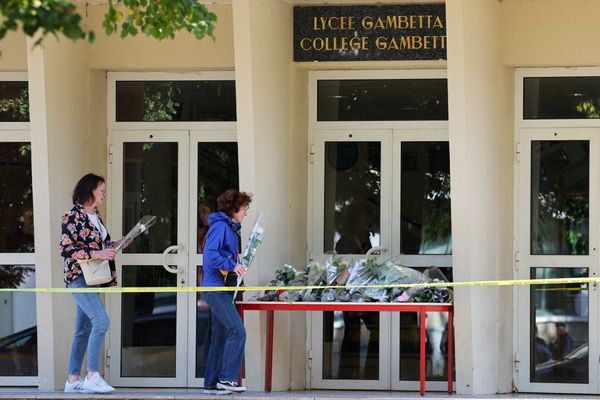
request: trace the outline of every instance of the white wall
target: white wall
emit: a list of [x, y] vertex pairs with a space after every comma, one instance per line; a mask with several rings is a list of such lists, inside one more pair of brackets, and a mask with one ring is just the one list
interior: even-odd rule
[[[265, 210], [267, 223], [267, 235], [255, 262], [254, 269], [259, 268], [257, 272], [249, 272], [248, 284], [266, 284], [273, 278], [275, 270], [283, 264], [290, 262], [291, 232], [300, 232], [304, 224], [294, 215], [305, 212], [291, 206], [301, 206], [304, 200], [291, 197], [302, 190], [305, 173], [300, 172], [299, 166], [306, 155], [302, 153], [306, 146], [302, 139], [292, 139], [290, 133], [299, 133], [296, 129], [290, 129], [294, 120], [291, 115], [292, 88], [296, 88], [291, 67], [292, 45], [292, 9], [290, 5], [278, 0], [253, 1], [245, 0], [233, 0], [236, 84], [238, 119], [238, 136], [240, 164], [240, 188], [256, 193], [252, 210]], [[290, 359], [292, 332], [291, 316], [278, 313], [276, 320], [276, 329], [273, 376], [273, 390], [283, 390], [291, 388]], [[246, 359], [249, 388], [259, 390], [263, 388], [264, 343], [265, 331], [256, 315], [246, 319], [249, 334]], [[294, 369], [294, 382], [302, 381], [300, 370], [304, 365], [304, 356], [298, 358], [298, 367]], [[295, 107], [302, 108], [302, 94], [299, 98], [294, 98]], [[294, 246], [302, 247], [302, 233], [300, 238], [294, 237]], [[290, 178], [300, 177], [298, 183]], [[301, 258], [300, 252], [296, 251], [296, 257]], [[292, 151], [294, 161], [290, 162]]]
[[89, 68], [113, 71], [126, 70], [160, 70], [164, 71], [185, 70], [211, 70], [232, 69], [234, 64], [232, 6], [225, 4], [212, 4], [207, 7], [216, 14], [218, 19], [215, 31], [215, 41], [208, 37], [198, 41], [192, 34], [185, 32], [179, 32], [174, 40], [167, 39], [162, 41], [147, 37], [142, 34], [122, 40], [119, 35], [106, 36], [101, 24], [107, 9], [107, 5], [88, 5], [86, 23], [96, 34], [96, 40], [90, 48], [89, 59]]
[[[501, 176], [511, 173], [510, 135], [502, 135], [501, 127], [507, 128], [501, 117], [501, 110], [508, 105], [502, 101], [502, 94], [508, 84], [500, 62], [500, 40], [499, 3], [494, 0], [458, 0], [447, 3], [449, 122], [452, 205], [453, 263], [455, 281], [493, 280], [508, 276], [512, 266], [501, 264], [507, 260], [509, 245], [499, 234], [511, 231], [511, 215], [505, 215], [504, 206], [499, 199], [508, 200], [502, 189], [511, 183]], [[503, 311], [512, 302], [510, 292], [492, 287], [475, 287], [471, 288], [455, 288], [455, 306], [457, 393], [491, 394], [511, 391], [510, 371], [511, 345], [505, 326], [511, 324], [511, 314]]]
[[24, 33], [9, 31], [6, 35], [0, 42], [0, 71], [27, 71], [27, 61], [26, 38]]
[[600, 2], [587, 0], [503, 0], [499, 5], [501, 27], [500, 32], [501, 54], [503, 65], [526, 67], [567, 66], [583, 66], [600, 65], [600, 53], [597, 46], [600, 33], [600, 25], [598, 21], [600, 14]]

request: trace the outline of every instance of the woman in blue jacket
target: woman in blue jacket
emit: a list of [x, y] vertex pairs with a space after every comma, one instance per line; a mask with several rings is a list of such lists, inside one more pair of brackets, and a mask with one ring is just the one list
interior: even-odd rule
[[[242, 392], [247, 389], [237, 383], [239, 372], [243, 361], [246, 333], [243, 323], [232, 301], [232, 291], [218, 291], [204, 293], [205, 299], [210, 308], [211, 338], [206, 363], [204, 383], [206, 393], [215, 394], [228, 394], [232, 392]], [[208, 221], [209, 227], [206, 237], [203, 256], [204, 262], [204, 269], [203, 287], [224, 287], [227, 274], [231, 271], [241, 278], [246, 274], [246, 268], [238, 262], [239, 247], [239, 232], [252, 200], [251, 194], [231, 189], [222, 194], [217, 198], [218, 212], [210, 214]]]

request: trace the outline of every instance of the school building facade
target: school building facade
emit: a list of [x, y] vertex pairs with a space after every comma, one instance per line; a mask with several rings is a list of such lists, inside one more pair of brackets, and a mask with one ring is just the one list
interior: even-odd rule
[[[247, 277], [247, 285], [267, 285], [281, 265], [325, 261], [334, 251], [354, 206], [368, 211], [368, 247], [382, 247], [380, 258], [416, 268], [438, 267], [452, 281], [593, 277], [600, 273], [600, 53], [595, 39], [600, 35], [600, 3], [586, 0], [521, 0], [375, 1], [227, 0], [206, 2], [218, 18], [214, 41], [182, 33], [161, 43], [139, 35], [132, 38], [106, 37], [101, 31], [106, 2], [83, 2], [80, 6], [85, 25], [97, 32], [94, 44], [50, 37], [39, 47], [23, 34], [11, 32], [0, 43], [0, 282], [9, 287], [63, 287], [62, 260], [58, 253], [60, 217], [70, 207], [72, 187], [83, 173], [94, 172], [107, 177], [108, 201], [102, 214], [112, 237], [120, 237], [145, 213], [160, 218], [150, 233], [117, 258], [119, 282], [123, 287], [162, 286], [195, 287], [202, 281], [202, 217], [213, 209], [217, 194], [233, 186], [255, 195], [241, 238], [247, 237], [254, 215], [264, 210], [268, 234]], [[456, 288], [455, 292], [455, 391], [460, 394], [532, 392], [600, 394], [599, 295], [595, 284]], [[315, 313], [277, 314], [272, 389], [418, 390], [418, 318], [414, 315]], [[200, 294], [192, 293], [111, 293], [104, 297], [111, 321], [102, 369], [108, 382], [115, 387], [202, 387], [208, 332], [207, 308]], [[20, 385], [59, 390], [64, 385], [75, 315], [69, 294], [0, 293], [0, 386]], [[446, 316], [428, 313], [427, 390], [446, 390]], [[245, 379], [249, 390], [264, 388], [266, 318], [258, 313], [248, 313]], [[344, 347], [354, 323], [354, 349]], [[346, 252], [356, 260], [365, 248]]]

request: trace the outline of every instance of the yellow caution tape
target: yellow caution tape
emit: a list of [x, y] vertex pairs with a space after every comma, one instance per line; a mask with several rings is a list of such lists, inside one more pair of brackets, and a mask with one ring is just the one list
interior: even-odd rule
[[240, 291], [275, 291], [321, 289], [337, 289], [341, 288], [352, 289], [368, 289], [416, 288], [439, 287], [443, 288], [458, 287], [512, 286], [533, 285], [587, 284], [593, 284], [600, 283], [600, 278], [593, 277], [585, 278], [559, 278], [537, 279], [476, 281], [460, 282], [437, 282], [402, 284], [351, 285], [341, 286], [283, 286], [279, 287], [267, 286], [217, 287], [117, 287], [95, 288], [0, 288], [0, 292], [24, 292], [47, 293], [66, 293], [87, 292], [110, 293], [138, 293], [161, 292], [178, 293], [201, 292]]

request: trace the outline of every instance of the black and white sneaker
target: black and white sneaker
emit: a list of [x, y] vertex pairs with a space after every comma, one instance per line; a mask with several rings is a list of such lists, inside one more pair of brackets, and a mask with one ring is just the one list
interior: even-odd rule
[[232, 390], [220, 389], [216, 387], [211, 387], [209, 388], [204, 388], [203, 392], [206, 394], [217, 395], [227, 395], [232, 393]]
[[219, 380], [217, 383], [217, 389], [230, 390], [228, 391], [235, 392], [242, 392], [246, 391], [246, 387], [240, 385], [236, 382], [224, 380]]

